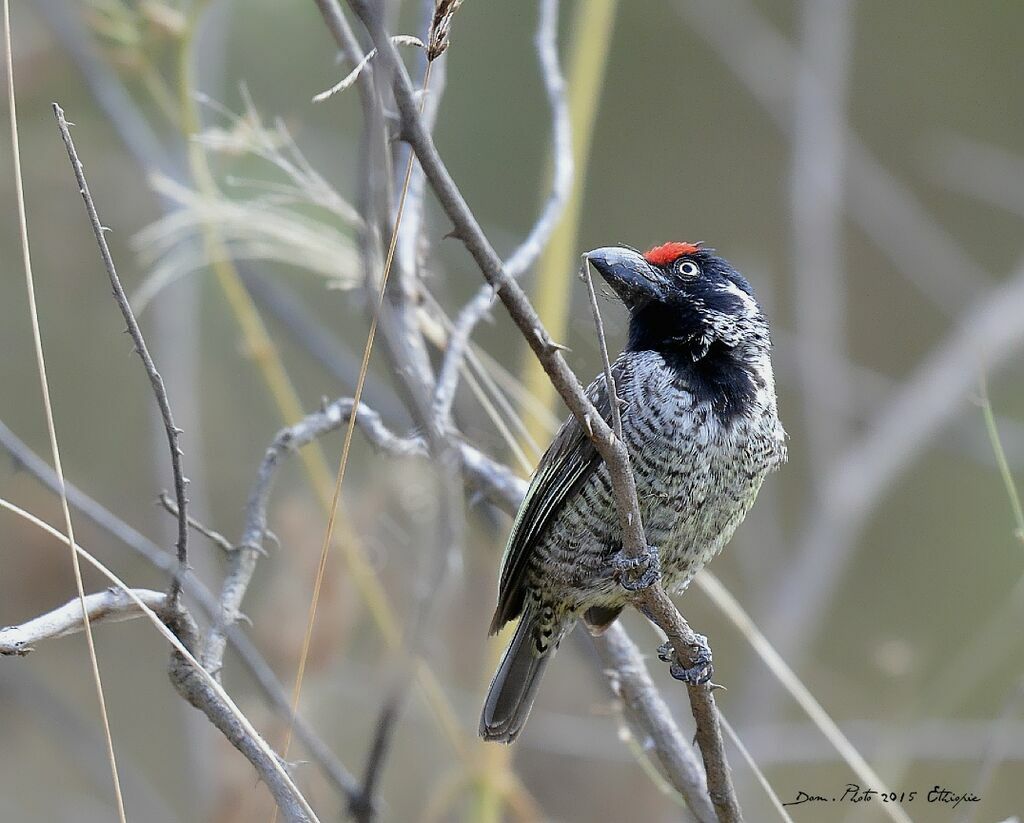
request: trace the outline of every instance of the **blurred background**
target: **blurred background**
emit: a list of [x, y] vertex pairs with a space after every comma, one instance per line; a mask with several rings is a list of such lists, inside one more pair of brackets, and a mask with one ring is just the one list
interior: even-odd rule
[[[601, 367], [585, 292], [574, 273], [580, 251], [620, 242], [644, 248], [668, 240], [705, 241], [749, 277], [773, 322], [781, 416], [789, 434], [790, 463], [767, 481], [754, 510], [712, 569], [891, 789], [919, 794], [905, 809], [914, 821], [1003, 821], [1024, 810], [1024, 527], [1008, 481], [1024, 468], [1024, 123], [1020, 45], [1024, 7], [1007, 2], [890, 4], [865, 0], [580, 0], [560, 3], [558, 38], [573, 126], [577, 183], [554, 237], [522, 279], [584, 381]], [[310, 103], [347, 73], [314, 2], [157, 0], [37, 0], [12, 9], [15, 71], [30, 237], [56, 422], [67, 479], [160, 546], [173, 550], [175, 520], [153, 502], [172, 483], [151, 390], [124, 334], [49, 106], [64, 106], [120, 271], [163, 375], [181, 428], [195, 516], [236, 542], [259, 461], [279, 428], [328, 399], [350, 395], [368, 326], [357, 234], [347, 216], [363, 180], [362, 115], [356, 88]], [[341, 762], [361, 775], [382, 708], [397, 693], [400, 712], [380, 788], [383, 820], [674, 820], [685, 814], [629, 733], [585, 643], [565, 642], [521, 741], [510, 750], [486, 747], [474, 735], [481, 699], [501, 644], [486, 637], [509, 517], [469, 495], [460, 545], [438, 545], [447, 508], [430, 462], [377, 455], [357, 431], [338, 528], [375, 569], [392, 620], [437, 677], [451, 724], [407, 682], [411, 654], [389, 643], [341, 549], [329, 556], [300, 709]], [[470, 0], [459, 11], [437, 86], [436, 144], [498, 252], [511, 252], [533, 225], [551, 187], [551, 120], [534, 44], [537, 4]], [[271, 798], [249, 765], [168, 683], [166, 643], [141, 619], [94, 630], [130, 820], [235, 822], [270, 818]], [[104, 821], [115, 818], [97, 708], [82, 635], [41, 643], [32, 656], [0, 660], [0, 792], [3, 820]], [[860, 781], [703, 590], [695, 586], [677, 602], [714, 647], [720, 706], [783, 802], [803, 791], [831, 796]], [[271, 542], [243, 603], [251, 639], [287, 688], [295, 676], [324, 529], [323, 466], [332, 481], [343, 436], [333, 432], [316, 453], [284, 461], [269, 507]], [[59, 525], [60, 502], [11, 451], [16, 438], [50, 462], [20, 258], [9, 138], [0, 154], [0, 420], [5, 426], [0, 495]], [[519, 334], [498, 307], [474, 336], [480, 366], [513, 410], [515, 451], [464, 381], [454, 411], [466, 438], [525, 477], [565, 410], [538, 376]], [[67, 549], [6, 513], [0, 516], [0, 625], [18, 624], [75, 596]], [[423, 250], [403, 250], [423, 276], [426, 314], [454, 316], [480, 285], [480, 274], [427, 193]], [[78, 540], [133, 585], [162, 589], [167, 576], [83, 516], [76, 516]], [[223, 683], [271, 744], [281, 746], [286, 728], [229, 648]], [[413, 425], [384, 349], [375, 353], [364, 400], [401, 434]], [[686, 736], [692, 731], [685, 694], [653, 657], [656, 632], [633, 614], [625, 619]], [[298, 743], [296, 778], [323, 819], [336, 819], [345, 805]], [[796, 821], [886, 820], [877, 803], [790, 806]], [[742, 756], [729, 752], [748, 821], [778, 819]], [[216, 593], [228, 562], [219, 548], [193, 535], [195, 573]], [[293, 141], [310, 165], [298, 203], [285, 191]], [[423, 34], [421, 3], [392, 8], [392, 31]], [[956, 808], [924, 798], [934, 786], [981, 797]], [[621, 345], [625, 318], [606, 302], [610, 345]], [[278, 361], [294, 391], [268, 385]], [[403, 49], [415, 77], [423, 58]], [[108, 585], [88, 570], [87, 591]]]

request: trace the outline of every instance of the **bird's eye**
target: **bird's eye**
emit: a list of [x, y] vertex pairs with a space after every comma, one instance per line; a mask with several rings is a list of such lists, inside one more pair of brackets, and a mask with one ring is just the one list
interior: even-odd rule
[[680, 274], [687, 277], [694, 277], [700, 274], [700, 269], [698, 265], [691, 260], [683, 259], [676, 263], [676, 271]]

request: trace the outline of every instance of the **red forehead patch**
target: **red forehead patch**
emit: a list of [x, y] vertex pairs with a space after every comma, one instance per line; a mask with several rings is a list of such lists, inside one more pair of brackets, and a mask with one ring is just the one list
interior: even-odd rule
[[662, 266], [668, 265], [683, 255], [687, 255], [694, 254], [699, 251], [699, 246], [694, 244], [682, 242], [671, 242], [650, 249], [643, 255], [646, 260], [653, 265]]

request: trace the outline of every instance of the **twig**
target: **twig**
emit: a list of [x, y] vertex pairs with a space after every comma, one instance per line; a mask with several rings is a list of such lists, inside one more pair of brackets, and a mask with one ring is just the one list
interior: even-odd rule
[[1014, 536], [1024, 544], [1024, 507], [1005, 453], [999, 429], [987, 389], [987, 380], [983, 372], [979, 378], [979, 385], [980, 403], [990, 444], [1009, 500], [1014, 520]]
[[[277, 469], [283, 456], [299, 449], [347, 423], [352, 413], [353, 401], [347, 397], [331, 403], [320, 412], [309, 415], [298, 423], [280, 431], [266, 451], [248, 498], [242, 535], [237, 549], [233, 552], [219, 598], [220, 605], [219, 613], [210, 631], [203, 654], [204, 666], [214, 672], [219, 672], [222, 666], [226, 639], [224, 630], [240, 618], [240, 607], [253, 575], [267, 528], [267, 507]], [[386, 428], [374, 410], [362, 406], [357, 417], [358, 426], [371, 443], [380, 450], [396, 456], [421, 455], [427, 453], [423, 441], [417, 438], [400, 439]]]
[[181, 577], [188, 568], [188, 554], [187, 550], [188, 530], [186, 485], [188, 481], [183, 472], [180, 439], [181, 430], [175, 426], [165, 386], [151, 356], [120, 281], [105, 236], [105, 229], [100, 220], [93, 200], [62, 109], [57, 103], [53, 103], [52, 108], [80, 190], [100, 252], [103, 263], [109, 277], [115, 300], [125, 320], [128, 332], [143, 363], [161, 413], [168, 441], [178, 514], [177, 558], [179, 567], [171, 582], [168, 593], [171, 601], [176, 602], [181, 594]]
[[768, 797], [770, 802], [782, 820], [788, 823], [793, 823], [792, 819], [764, 774], [740, 738], [723, 715], [721, 721], [723, 727], [737, 749], [739, 751]]
[[[554, 173], [550, 195], [534, 226], [520, 245], [505, 261], [504, 270], [509, 277], [517, 278], [530, 268], [543, 250], [560, 219], [572, 188], [574, 168], [571, 126], [564, 79], [559, 62], [557, 44], [558, 22], [558, 0], [541, 0], [535, 41], [552, 119], [552, 153]], [[458, 384], [458, 378], [473, 331], [490, 309], [495, 299], [494, 289], [485, 283], [461, 311], [455, 321], [447, 343], [445, 355], [439, 371], [433, 402], [435, 416], [442, 421], [448, 421]]]
[[589, 263], [584, 259], [581, 266], [580, 275], [587, 287], [603, 366], [607, 392], [609, 397], [613, 431], [619, 440], [623, 440], [620, 403], [612, 371], [605, 333]]
[[375, 797], [397, 723], [408, 694], [408, 681], [399, 684], [385, 700], [378, 718], [361, 788], [359, 794], [349, 803], [349, 812], [358, 823], [370, 823], [378, 810]]
[[[337, 94], [349, 88], [354, 84], [376, 54], [377, 50], [373, 49], [362, 58], [348, 75], [332, 87], [314, 96], [311, 101], [315, 103], [323, 102]], [[425, 48], [425, 44], [418, 37], [407, 35], [394, 35], [391, 40], [395, 45], [410, 46]]]
[[605, 667], [611, 690], [622, 702], [629, 725], [639, 732], [637, 736], [642, 745], [649, 740], [671, 785], [685, 798], [690, 809], [701, 823], [709, 823], [716, 820], [715, 810], [708, 797], [706, 779], [689, 746], [672, 718], [670, 710], [651, 679], [639, 650], [617, 622], [604, 635], [592, 640]]
[[[183, 171], [156, 136], [126, 90], [121, 78], [99, 56], [78, 16], [56, 0], [40, 0], [40, 6], [58, 37], [74, 59], [96, 99], [139, 166], [147, 173], [155, 168], [178, 180], [182, 179]], [[274, 709], [294, 721], [296, 733], [329, 780], [341, 794], [350, 797], [358, 790], [358, 784], [307, 722], [300, 717], [291, 715], [287, 697], [275, 674], [250, 639], [234, 625], [226, 629], [228, 639]], [[164, 551], [70, 483], [67, 490], [72, 503], [97, 524], [162, 570], [174, 573], [175, 562]], [[57, 479], [49, 468], [0, 424], [0, 435], [10, 435], [3, 443], [43, 484], [58, 492]], [[217, 601], [191, 571], [186, 571], [183, 580], [187, 593], [195, 599], [212, 620], [218, 613]], [[163, 197], [160, 205], [167, 211], [173, 204]], [[251, 277], [245, 285], [255, 292]], [[283, 320], [293, 333], [296, 325]], [[264, 352], [266, 347], [253, 346]]]
[[[292, 694], [292, 714], [297, 713], [316, 617], [322, 584], [333, 539], [336, 520], [352, 442], [359, 415], [361, 399], [377, 330], [388, 289], [388, 283], [397, 247], [401, 222], [414, 166], [414, 155], [410, 152], [407, 162], [376, 297], [374, 312], [371, 316], [360, 368], [353, 394], [353, 401], [346, 427], [333, 490], [328, 508], [328, 519], [321, 547]], [[421, 110], [428, 89], [432, 62], [446, 47], [447, 33], [457, 2], [451, 6], [451, 14], [435, 18], [428, 46], [428, 61], [423, 80]], [[284, 757], [288, 756], [292, 739], [292, 728], [289, 723], [283, 747]], [[395, 48], [395, 40], [389, 40], [387, 46]]]
[[[705, 569], [695, 579], [695, 584], [708, 595], [739, 630], [776, 679], [781, 684], [853, 771], [865, 784], [878, 787], [879, 791], [887, 791], [886, 784], [844, 734], [835, 722], [740, 605], [715, 576]], [[885, 804], [884, 813], [898, 823], [910, 823], [910, 819], [897, 803]]]
[[67, 545], [122, 591], [139, 609], [174, 649], [170, 673], [172, 681], [183, 697], [205, 713], [210, 720], [255, 767], [287, 819], [296, 823], [316, 823], [318, 818], [292, 780], [279, 759], [220, 685], [197, 661], [188, 647], [195, 642], [196, 626], [178, 600], [173, 610], [169, 596], [165, 602], [169, 605], [162, 618], [142, 600], [135, 596], [134, 591], [95, 557], [44, 521], [0, 497], [0, 507], [21, 517]]
[[[102, 530], [110, 534], [155, 567], [166, 572], [174, 572], [177, 563], [171, 555], [72, 484], [68, 482], [66, 489], [69, 503]], [[290, 717], [290, 707], [287, 695], [272, 669], [248, 636], [236, 626], [227, 628], [227, 640], [236, 651], [242, 663], [250, 672], [270, 705], [283, 717]], [[297, 734], [332, 784], [346, 797], [354, 796], [359, 787], [355, 777], [349, 773], [324, 742], [301, 716], [295, 716], [294, 721]], [[52, 491], [59, 494], [59, 486], [54, 471], [19, 439], [0, 420], [0, 444], [21, 466]], [[219, 612], [218, 600], [190, 570], [183, 578], [184, 595], [193, 598], [208, 618], [215, 619]]]
[[[408, 189], [404, 217], [399, 230], [399, 240], [396, 254], [403, 283], [422, 291], [423, 285], [422, 278], [418, 278], [420, 261], [425, 258], [426, 238], [423, 232], [425, 220], [425, 178], [421, 169], [415, 164]], [[431, 60], [425, 50], [419, 65], [420, 78], [425, 74], [427, 62], [432, 64], [431, 77], [429, 92], [422, 102], [422, 118], [428, 130], [432, 131], [437, 121], [447, 81], [447, 61], [443, 59]], [[419, 0], [421, 27], [425, 37], [429, 40], [436, 11], [436, 0]], [[410, 147], [400, 143], [395, 146], [403, 152], [411, 152]], [[407, 161], [408, 157], [399, 157], [398, 167]]]
[[[206, 526], [191, 516], [187, 516], [187, 520], [189, 527], [209, 540], [226, 554], [234, 551], [235, 547], [224, 535]], [[175, 518], [179, 518], [179, 511], [177, 506], [163, 490], [158, 497], [158, 501], [163, 508]]]
[[[23, 656], [35, 650], [31, 644], [77, 633], [84, 630], [82, 603], [77, 598], [62, 606], [19, 625], [0, 628], [0, 656]], [[130, 598], [122, 589], [113, 588], [84, 597], [85, 611], [91, 624], [127, 621], [143, 615], [136, 601], [141, 601], [154, 611], [160, 611], [167, 606], [167, 593], [143, 589], [134, 590], [135, 598]]]
[[[539, 321], [523, 290], [509, 277], [440, 158], [432, 140], [420, 122], [411, 83], [380, 21], [379, 11], [363, 0], [353, 0], [352, 6], [367, 28], [387, 68], [394, 73], [394, 93], [402, 121], [404, 138], [413, 146], [438, 200], [455, 227], [456, 234], [473, 257], [487, 282], [494, 288], [570, 410], [582, 424], [589, 418], [593, 443], [607, 465], [614, 490], [623, 538], [623, 550], [632, 557], [648, 553], [627, 450], [586, 396], [582, 386]], [[741, 819], [725, 755], [724, 745], [710, 688], [706, 685], [687, 687], [697, 726], [697, 736], [708, 775], [709, 793], [721, 822]], [[673, 643], [680, 666], [694, 665], [698, 646], [694, 634], [658, 583], [636, 594], [633, 604], [663, 629]]]

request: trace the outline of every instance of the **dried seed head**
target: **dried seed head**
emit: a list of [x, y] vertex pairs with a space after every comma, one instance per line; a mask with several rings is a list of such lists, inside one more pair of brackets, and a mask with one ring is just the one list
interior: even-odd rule
[[433, 61], [443, 53], [448, 47], [451, 24], [455, 14], [463, 0], [436, 0], [434, 16], [431, 25], [427, 51], [428, 60]]

